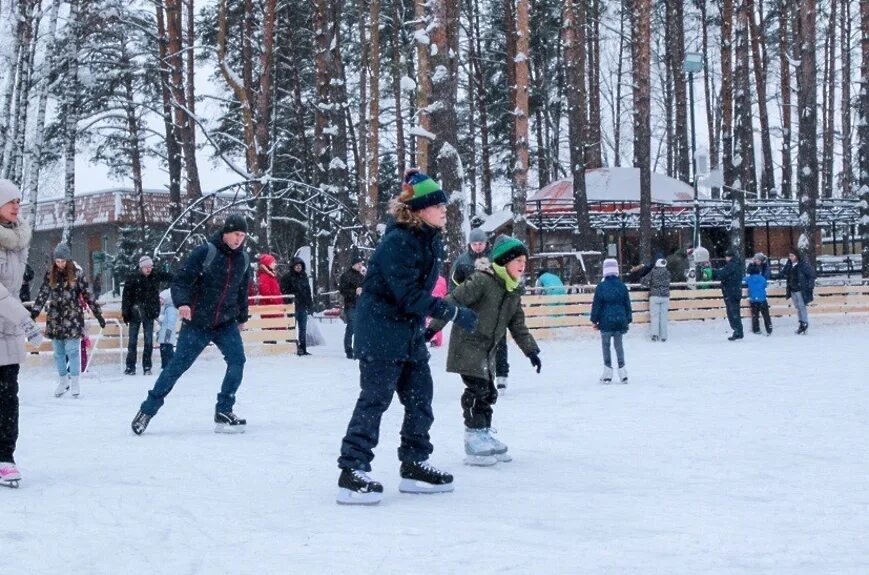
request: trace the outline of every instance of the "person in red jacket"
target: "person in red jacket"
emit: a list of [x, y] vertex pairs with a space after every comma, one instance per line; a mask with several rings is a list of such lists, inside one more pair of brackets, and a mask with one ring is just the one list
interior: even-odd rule
[[253, 305], [280, 305], [284, 301], [276, 273], [276, 259], [271, 254], [262, 254], [259, 259], [259, 265], [257, 271], [256, 282], [251, 282], [249, 289], [249, 297], [256, 298], [252, 302]]

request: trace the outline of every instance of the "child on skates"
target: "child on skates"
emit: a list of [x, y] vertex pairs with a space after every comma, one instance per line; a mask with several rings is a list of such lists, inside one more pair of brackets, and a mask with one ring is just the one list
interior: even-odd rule
[[619, 269], [618, 262], [614, 259], [609, 258], [603, 261], [603, 279], [595, 290], [591, 314], [591, 320], [595, 329], [600, 330], [605, 368], [600, 381], [605, 384], [611, 383], [613, 375], [611, 359], [611, 341], [614, 345], [616, 350], [619, 381], [624, 384], [628, 383], [628, 376], [625, 366], [624, 352], [622, 339], [632, 321], [632, 311], [628, 289], [619, 278]]
[[[539, 356], [540, 350], [525, 324], [525, 319], [521, 304], [521, 281], [529, 252], [524, 244], [517, 239], [502, 235], [496, 239], [491, 254], [492, 262], [490, 266], [474, 273], [446, 298], [448, 302], [467, 307], [478, 314], [479, 320], [475, 330], [467, 330], [457, 324], [452, 328], [447, 361], [447, 372], [461, 374], [465, 387], [461, 402], [464, 417], [466, 465], [488, 466], [511, 460], [507, 446], [493, 437], [491, 426], [494, 405], [498, 397], [495, 381], [497, 345], [508, 331], [539, 374], [542, 366]], [[426, 332], [426, 338], [434, 337], [444, 326], [446, 322], [434, 320]]]
[[447, 195], [434, 180], [417, 170], [409, 170], [405, 175], [401, 194], [391, 207], [393, 218], [371, 259], [362, 292], [356, 308], [354, 354], [359, 362], [361, 390], [341, 448], [338, 504], [377, 504], [382, 498], [383, 486], [368, 476], [379, 436], [381, 418], [397, 392], [405, 411], [398, 453], [401, 479], [399, 491], [414, 493], [434, 493], [453, 491], [453, 476], [428, 464], [428, 459], [433, 450], [428, 434], [434, 419], [431, 409], [433, 386], [424, 334], [426, 317], [454, 322], [471, 332], [476, 324], [476, 313], [466, 308], [461, 308], [431, 295], [441, 267], [443, 250], [440, 231], [445, 227]]

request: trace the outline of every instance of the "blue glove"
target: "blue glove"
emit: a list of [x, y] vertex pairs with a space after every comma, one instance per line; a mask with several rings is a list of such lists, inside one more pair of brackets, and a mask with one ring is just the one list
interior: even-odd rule
[[534, 353], [529, 356], [530, 363], [536, 368], [536, 372], [539, 374], [542, 368], [542, 363], [537, 353]]
[[455, 324], [468, 332], [473, 332], [477, 324], [478, 314], [469, 308], [461, 307], [457, 309], [457, 314], [454, 320]]

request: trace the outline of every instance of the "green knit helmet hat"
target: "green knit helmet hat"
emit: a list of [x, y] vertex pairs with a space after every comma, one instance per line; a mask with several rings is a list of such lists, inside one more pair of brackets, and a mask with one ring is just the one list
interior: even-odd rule
[[499, 235], [495, 241], [491, 254], [492, 259], [498, 266], [504, 266], [510, 261], [518, 257], [523, 255], [527, 257], [529, 254], [528, 250], [522, 242], [516, 238], [504, 235]]
[[405, 204], [413, 211], [418, 211], [435, 205], [448, 203], [448, 196], [441, 188], [437, 182], [424, 173], [414, 168], [408, 170], [405, 174], [402, 186], [402, 191], [398, 200]]

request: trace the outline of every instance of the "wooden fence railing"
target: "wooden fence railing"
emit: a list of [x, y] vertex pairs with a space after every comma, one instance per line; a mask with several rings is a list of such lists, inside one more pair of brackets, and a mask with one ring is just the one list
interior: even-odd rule
[[[242, 336], [247, 354], [253, 356], [296, 352], [297, 344], [294, 303], [277, 305], [251, 305], [249, 309], [250, 317]], [[86, 320], [86, 327], [93, 346], [88, 354], [96, 364], [109, 363], [123, 364], [128, 344], [128, 327], [122, 321], [120, 311], [105, 311], [103, 315], [106, 320], [106, 327], [101, 330], [95, 320]], [[37, 361], [51, 357], [53, 350], [53, 343], [46, 338], [39, 347], [26, 345], [31, 359]], [[154, 364], [159, 365], [159, 344], [155, 335], [154, 346]], [[43, 313], [37, 321], [44, 328], [45, 317]], [[141, 352], [143, 339], [140, 334], [138, 345]], [[179, 319], [175, 332], [181, 327]]]
[[[590, 314], [594, 293], [586, 286], [570, 290], [582, 292], [563, 295], [525, 295], [522, 300], [527, 324], [536, 338], [554, 337], [564, 333], [565, 328], [591, 328]], [[703, 289], [673, 289], [670, 296], [669, 321], [681, 321], [726, 319], [726, 312], [720, 289], [716, 285]], [[817, 286], [814, 291], [815, 299], [809, 306], [810, 315], [869, 313], [869, 285], [864, 284]], [[771, 316], [778, 317], [795, 315], [795, 310], [785, 296], [785, 288], [773, 285], [767, 292]], [[634, 324], [649, 323], [648, 292], [638, 286], [633, 286], [630, 292]], [[742, 317], [750, 318], [750, 309], [747, 295], [744, 291]]]

